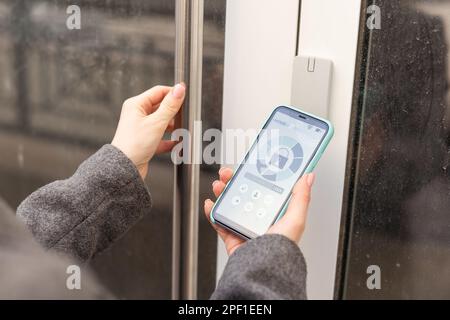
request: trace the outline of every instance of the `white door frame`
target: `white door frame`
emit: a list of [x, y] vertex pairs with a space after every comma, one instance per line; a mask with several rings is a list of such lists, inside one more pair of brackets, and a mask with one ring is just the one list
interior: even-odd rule
[[[317, 176], [308, 221], [307, 229], [300, 245], [304, 253], [308, 267], [307, 293], [310, 299], [333, 299], [338, 244], [350, 119], [354, 81], [361, 1], [355, 0], [338, 1], [334, 0], [302, 0], [300, 26], [298, 34], [299, 0], [283, 0], [282, 4], [276, 0], [227, 0], [225, 52], [224, 91], [222, 129], [259, 129], [267, 115], [277, 105], [290, 104], [292, 68], [293, 59], [297, 51], [302, 55], [322, 57], [333, 61], [333, 76], [328, 117], [335, 126], [335, 135], [328, 149], [316, 169]], [[218, 254], [217, 279], [221, 275], [228, 257], [219, 239]]]

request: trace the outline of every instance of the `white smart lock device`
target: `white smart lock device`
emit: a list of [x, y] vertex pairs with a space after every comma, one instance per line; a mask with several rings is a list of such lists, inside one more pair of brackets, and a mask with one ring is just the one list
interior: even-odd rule
[[306, 111], [324, 118], [328, 118], [328, 108], [331, 89], [332, 67], [333, 66], [332, 61], [322, 58], [302, 56], [295, 56], [293, 63], [292, 85], [291, 98], [291, 104], [300, 108]]

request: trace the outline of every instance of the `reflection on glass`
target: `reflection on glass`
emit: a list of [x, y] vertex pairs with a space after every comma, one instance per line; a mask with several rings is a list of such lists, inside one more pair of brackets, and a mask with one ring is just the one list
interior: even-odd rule
[[[344, 298], [450, 298], [450, 199], [449, 150], [450, 124], [448, 79], [450, 74], [448, 59], [448, 50], [450, 30], [450, 1], [401, 1], [384, 0], [375, 2], [381, 7], [382, 19], [381, 29], [372, 31], [365, 44], [361, 44], [360, 51], [363, 61], [358, 118], [360, 122], [358, 147], [355, 151], [355, 183], [350, 189], [353, 193], [352, 215], [344, 292]], [[378, 265], [381, 270], [381, 290], [368, 290], [367, 285], [367, 268], [371, 265]]]
[[[174, 72], [175, 1], [147, 0], [76, 1], [81, 10], [81, 30], [69, 30], [66, 25], [68, 1], [36, 0], [0, 0], [0, 150], [0, 195], [13, 207], [37, 188], [54, 180], [70, 176], [81, 162], [102, 145], [111, 141], [118, 121], [123, 100], [157, 84], [172, 84]], [[150, 168], [148, 183], [153, 197], [153, 211], [111, 248], [94, 259], [91, 265], [105, 285], [119, 298], [171, 298], [171, 263], [173, 166], [167, 155], [155, 159]], [[208, 115], [206, 128], [210, 126], [220, 127], [223, 54], [223, 26], [224, 6], [213, 1], [206, 9], [205, 42], [205, 77], [204, 114]], [[214, 285], [215, 267], [215, 238], [203, 228], [207, 241], [203, 251], [205, 282], [200, 293], [211, 291]]]
[[[205, 14], [204, 19], [203, 64], [202, 87], [202, 128], [203, 132], [212, 128], [221, 129], [222, 125], [222, 103], [224, 58], [226, 1], [222, 0], [205, 0], [204, 5]], [[200, 212], [199, 227], [198, 274], [198, 298], [207, 300], [215, 288], [216, 276], [217, 234], [211, 227], [209, 222], [204, 218], [203, 212]], [[216, 180], [218, 175], [219, 165], [214, 165], [202, 164], [200, 167], [200, 203], [199, 207], [203, 209], [203, 203], [206, 198], [214, 199], [211, 189], [211, 183]], [[205, 141], [204, 146], [208, 145], [209, 141]]]

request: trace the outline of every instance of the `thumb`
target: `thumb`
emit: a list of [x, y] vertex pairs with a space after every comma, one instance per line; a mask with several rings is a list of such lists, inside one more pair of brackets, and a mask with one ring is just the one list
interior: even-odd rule
[[300, 237], [304, 230], [306, 223], [307, 214], [311, 196], [311, 189], [315, 176], [313, 172], [305, 175], [297, 182], [292, 191], [292, 196], [285, 214], [274, 226], [278, 225], [281, 229], [287, 228], [290, 230], [283, 230], [289, 234], [288, 237], [297, 242], [299, 241]]
[[158, 120], [162, 122], [166, 125], [168, 125], [170, 121], [174, 118], [180, 109], [184, 100], [186, 92], [186, 87], [184, 83], [179, 83], [172, 88], [166, 95], [158, 108], [151, 116], [153, 118]]

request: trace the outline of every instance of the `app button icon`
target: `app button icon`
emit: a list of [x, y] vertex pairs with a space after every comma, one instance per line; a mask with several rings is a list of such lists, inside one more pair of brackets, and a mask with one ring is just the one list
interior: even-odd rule
[[236, 206], [240, 204], [241, 200], [239, 196], [236, 196], [232, 198], [232, 204]]
[[259, 218], [263, 218], [266, 214], [266, 212], [264, 208], [259, 208], [256, 213], [256, 216]]
[[261, 196], [261, 191], [257, 190], [254, 190], [252, 193], [252, 199], [256, 200], [260, 198]]
[[246, 193], [248, 190], [248, 186], [247, 184], [244, 184], [240, 185], [239, 189], [241, 193]]
[[280, 149], [277, 153], [273, 154], [273, 155], [269, 163], [273, 166], [281, 170], [284, 169], [285, 166], [289, 159], [289, 150], [286, 148], [280, 148]]
[[252, 202], [247, 202], [244, 207], [244, 209], [247, 213], [248, 212], [252, 211], [254, 206]]

